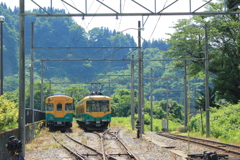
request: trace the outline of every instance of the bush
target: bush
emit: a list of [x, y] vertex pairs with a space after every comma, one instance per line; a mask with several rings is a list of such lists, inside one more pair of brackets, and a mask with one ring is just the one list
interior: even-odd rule
[[177, 127], [176, 131], [183, 133], [185, 133], [189, 130], [187, 128], [183, 126], [178, 126], [180, 127]]
[[155, 132], [159, 132], [160, 131], [160, 127], [159, 126], [155, 126], [154, 129]]
[[2, 95], [1, 97], [0, 95], [0, 130], [4, 129], [3, 128], [3, 127], [14, 124], [15, 123], [17, 123], [18, 117], [18, 108], [17, 103], [11, 102], [8, 100]]

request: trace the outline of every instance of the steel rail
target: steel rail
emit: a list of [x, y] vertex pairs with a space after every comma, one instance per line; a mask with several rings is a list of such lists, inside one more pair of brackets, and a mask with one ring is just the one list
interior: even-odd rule
[[54, 139], [60, 144], [67, 150], [71, 153], [75, 154], [74, 155], [82, 160], [85, 160], [84, 156], [80, 154], [73, 151], [65, 145], [59, 141], [57, 139], [54, 135], [55, 134], [52, 134]]
[[96, 132], [92, 132], [95, 134], [99, 136], [101, 140], [102, 154], [105, 158], [105, 154], [108, 158], [112, 159], [117, 160], [117, 158], [113, 157], [112, 156], [105, 153], [103, 144], [103, 140], [102, 136], [98, 133]]
[[[197, 138], [193, 137], [189, 137], [192, 139], [199, 140], [203, 141], [202, 140], [213, 143], [219, 144], [225, 146], [239, 148], [240, 150], [240, 145], [235, 145], [221, 142], [211, 140], [207, 139]], [[186, 136], [180, 135], [177, 136], [181, 137], [186, 138]]]
[[203, 139], [191, 137], [189, 137], [190, 140], [189, 140], [185, 138], [189, 138], [188, 137], [180, 135], [166, 134], [162, 134], [158, 132], [155, 134], [169, 138], [174, 139], [174, 140], [177, 139], [185, 141], [189, 141], [193, 143], [198, 144], [212, 148], [218, 149], [226, 152], [238, 155], [240, 155], [240, 152], [239, 151], [235, 151], [223, 148], [222, 148], [218, 146], [216, 146], [204, 143], [204, 141], [206, 142], [222, 145], [224, 144], [224, 146], [240, 149], [240, 146], [228, 144], [226, 143], [219, 142]]
[[109, 134], [115, 137], [117, 141], [118, 140], [126, 150], [130, 157], [135, 159], [138, 160], [139, 160], [130, 150], [123, 142], [118, 136], [117, 136], [120, 131], [119, 127], [116, 133], [117, 134], [110, 133], [109, 131], [105, 134]]
[[102, 153], [93, 148], [78, 141], [70, 136], [66, 133], [65, 134], [66, 136], [75, 142], [82, 145], [87, 148], [94, 151], [95, 152], [99, 154], [103, 154]]
[[[110, 158], [116, 160], [117, 160], [117, 159], [109, 155], [104, 153], [105, 152], [101, 152], [93, 148], [78, 141], [73, 138], [65, 133], [66, 136], [77, 143], [78, 143], [93, 151], [103, 156], [103, 159], [106, 160], [105, 154], [108, 158]], [[103, 143], [100, 144], [103, 146]], [[90, 155], [89, 153], [88, 155]]]

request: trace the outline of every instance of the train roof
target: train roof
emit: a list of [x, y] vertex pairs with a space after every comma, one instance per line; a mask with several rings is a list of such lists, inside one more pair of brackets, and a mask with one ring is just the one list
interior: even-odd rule
[[54, 93], [53, 97], [54, 96], [66, 96], [65, 93]]
[[91, 95], [84, 97], [85, 98], [111, 98], [109, 96], [103, 95]]
[[47, 97], [47, 98], [60, 97], [67, 97], [72, 99], [73, 98], [64, 94], [66, 93], [54, 93], [54, 95], [52, 96]]

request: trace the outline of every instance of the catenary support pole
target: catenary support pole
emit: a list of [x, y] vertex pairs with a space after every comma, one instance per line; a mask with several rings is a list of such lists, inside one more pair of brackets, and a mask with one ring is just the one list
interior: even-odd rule
[[[144, 74], [143, 59], [143, 53], [144, 52], [140, 51], [141, 58], [140, 57], [141, 67], [141, 71], [140, 69], [141, 73], [140, 71], [141, 75], [141, 99], [140, 97], [141, 103], [141, 112], [142, 110], [141, 115], [141, 122], [142, 122], [141, 126], [142, 130], [142, 134], [146, 133], [145, 132], [144, 125]], [[138, 29], [139, 27], [139, 33], [140, 45], [140, 49], [141, 51], [141, 30], [140, 25], [141, 27], [141, 23], [139, 20], [139, 25]]]
[[21, 140], [21, 141], [23, 145], [22, 151], [20, 154], [20, 156], [25, 157], [25, 148], [26, 141], [25, 137], [26, 133], [25, 128], [25, 52], [24, 48], [25, 44], [24, 33], [25, 32], [24, 27], [25, 15], [24, 17], [25, 7], [25, 0], [20, 0], [19, 3], [20, 10], [19, 19], [20, 26], [19, 31], [19, 122], [18, 120], [19, 124], [18, 129], [19, 129], [18, 134], [18, 139]]
[[41, 111], [43, 111], [43, 61], [41, 61], [41, 104], [40, 102], [41, 106]]
[[207, 28], [207, 24], [205, 24], [205, 51], [205, 99], [206, 115], [206, 137], [209, 137], [210, 135], [210, 124], [209, 119], [210, 121], [209, 110], [209, 78], [208, 73], [209, 67], [208, 52], [208, 37]]
[[150, 110], [151, 114], [151, 128], [150, 126], [151, 133], [153, 130], [153, 110], [152, 105], [153, 107], [153, 102], [154, 98], [153, 100], [152, 90], [153, 92], [152, 85], [152, 73], [153, 71], [151, 67], [150, 80], [151, 78], [151, 88], [150, 101], [151, 103], [150, 104], [151, 112]]
[[0, 48], [1, 46], [0, 53], [0, 95], [3, 95], [3, 78], [4, 80], [3, 73], [3, 22], [5, 21], [5, 17], [1, 15], [0, 18], [0, 33], [1, 31], [0, 36], [0, 43], [1, 41]]
[[131, 122], [132, 130], [136, 129], [135, 128], [134, 116], [135, 112], [134, 99], [134, 55], [132, 55], [131, 66]]
[[143, 72], [142, 65], [143, 59], [142, 61], [141, 45], [141, 23], [142, 22], [138, 21], [138, 119], [140, 123], [140, 138], [142, 138], [142, 134], [144, 133], [143, 130], [144, 130], [143, 125], [144, 127], [143, 122], [143, 105], [142, 103], [144, 102], [142, 98], [142, 88], [143, 90], [142, 83], [143, 85], [142, 79], [143, 81], [142, 72]]
[[34, 45], [34, 22], [32, 22], [31, 25], [31, 57], [30, 72], [30, 107], [32, 110], [32, 122], [34, 122], [34, 47], [33, 49]]
[[188, 112], [187, 101], [187, 93], [186, 78], [186, 73], [187, 75], [186, 70], [186, 59], [184, 62], [184, 127], [187, 128], [188, 120], [188, 113], [187, 110]]
[[169, 103], [168, 105], [168, 98], [169, 100], [168, 96], [169, 98], [168, 94], [169, 90], [168, 85], [168, 80], [167, 82], [167, 87], [166, 85], [167, 90], [166, 97], [166, 116], [167, 126], [167, 130], [165, 131], [169, 132], [169, 119], [168, 121], [169, 117], [168, 119], [169, 115], [168, 111], [169, 105], [168, 107]]

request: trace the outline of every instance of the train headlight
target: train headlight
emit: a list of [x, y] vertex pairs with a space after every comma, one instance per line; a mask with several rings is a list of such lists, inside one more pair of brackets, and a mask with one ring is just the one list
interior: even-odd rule
[[49, 117], [49, 120], [53, 120], [53, 117]]
[[66, 119], [69, 119], [69, 117], [66, 117]]

